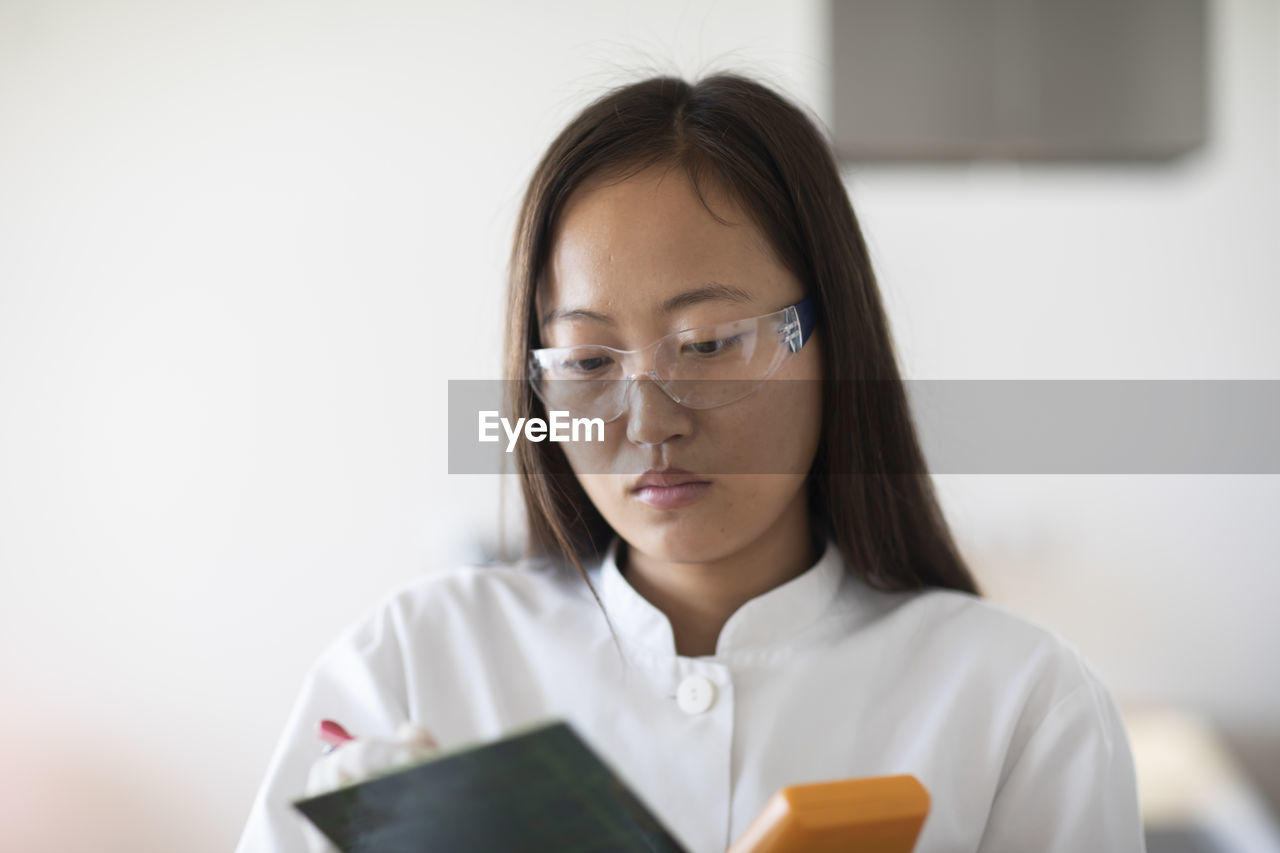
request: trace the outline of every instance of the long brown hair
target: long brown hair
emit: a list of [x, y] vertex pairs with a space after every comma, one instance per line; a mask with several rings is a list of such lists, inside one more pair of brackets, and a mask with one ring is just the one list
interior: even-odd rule
[[[526, 378], [527, 351], [541, 346], [534, 296], [547, 261], [558, 216], [572, 192], [591, 176], [625, 176], [657, 164], [684, 169], [701, 199], [700, 181], [710, 178], [730, 193], [765, 234], [782, 262], [816, 298], [818, 320], [823, 330], [823, 423], [819, 447], [807, 480], [810, 513], [835, 541], [849, 570], [874, 587], [887, 590], [944, 588], [980, 594], [953, 541], [925, 467], [868, 252], [828, 141], [801, 108], [762, 84], [734, 73], [719, 73], [692, 83], [664, 75], [616, 88], [589, 104], [555, 138], [533, 173], [520, 210], [511, 257], [505, 355], [509, 410], [517, 417], [546, 417]], [[582, 563], [597, 560], [615, 533], [579, 484], [559, 446], [551, 442], [519, 442], [516, 460], [528, 521], [527, 553], [566, 560], [587, 580]]]

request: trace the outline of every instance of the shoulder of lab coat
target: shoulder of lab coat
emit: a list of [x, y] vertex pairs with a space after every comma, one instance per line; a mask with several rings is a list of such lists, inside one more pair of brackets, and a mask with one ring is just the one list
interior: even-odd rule
[[236, 850], [240, 853], [307, 853], [304, 819], [292, 806], [292, 801], [303, 796], [310, 768], [323, 749], [315, 728], [320, 719], [335, 719], [356, 736], [392, 737], [400, 724], [408, 720], [409, 688], [405, 649], [412, 640], [414, 621], [425, 618], [440, 620], [465, 618], [465, 614], [448, 606], [449, 590], [462, 594], [498, 580], [498, 586], [516, 594], [527, 585], [520, 582], [522, 576], [545, 575], [553, 570], [547, 564], [526, 561], [502, 566], [466, 566], [435, 571], [394, 588], [342, 632], [310, 666], [256, 796]]
[[[911, 609], [918, 609], [920, 623], [932, 625], [931, 637], [922, 643], [955, 644], [950, 660], [961, 662], [959, 670], [996, 698], [990, 706], [994, 717], [1005, 716], [1011, 724], [978, 853], [1014, 853], [1031, 850], [1055, 853], [1082, 851], [1146, 851], [1132, 752], [1117, 703], [1105, 683], [1076, 646], [1055, 631], [988, 600], [953, 591], [930, 590], [898, 611], [909, 618]], [[945, 809], [946, 791], [937, 791], [933, 806]], [[980, 712], [983, 704], [966, 702], [957, 707]], [[981, 666], [970, 666], [967, 657], [987, 657]], [[975, 730], [984, 721], [973, 719]]]

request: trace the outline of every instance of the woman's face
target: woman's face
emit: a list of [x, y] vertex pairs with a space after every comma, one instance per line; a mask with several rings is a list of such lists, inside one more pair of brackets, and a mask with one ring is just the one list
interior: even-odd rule
[[[694, 410], [675, 402], [645, 377], [637, 378], [621, 417], [605, 425], [604, 441], [560, 444], [581, 484], [601, 514], [629, 545], [653, 558], [678, 562], [707, 562], [729, 557], [807, 512], [804, 482], [819, 443], [821, 419], [821, 359], [815, 335], [771, 377], [747, 397], [717, 408]], [[803, 284], [779, 263], [763, 234], [740, 208], [709, 182], [703, 189], [707, 201], [728, 225], [718, 223], [700, 202], [683, 170], [652, 168], [620, 183], [588, 182], [577, 189], [562, 212], [537, 305], [542, 335], [542, 347], [603, 345], [626, 350], [639, 349], [672, 332], [775, 312], [804, 298]], [[636, 488], [641, 474], [672, 468], [691, 472], [703, 484], [672, 490]], [[636, 364], [630, 372], [642, 373], [651, 363]]]

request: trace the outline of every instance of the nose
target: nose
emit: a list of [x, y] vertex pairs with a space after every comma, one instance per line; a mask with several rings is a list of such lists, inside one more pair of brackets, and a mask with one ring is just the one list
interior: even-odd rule
[[634, 376], [626, 392], [624, 415], [627, 419], [626, 431], [627, 439], [636, 444], [655, 445], [688, 435], [692, 429], [692, 412], [672, 399], [654, 380], [651, 372]]

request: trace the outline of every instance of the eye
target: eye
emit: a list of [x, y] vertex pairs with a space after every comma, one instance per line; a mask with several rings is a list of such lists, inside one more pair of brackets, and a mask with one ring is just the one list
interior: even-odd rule
[[612, 360], [604, 356], [590, 356], [585, 358], [575, 359], [569, 359], [563, 362], [563, 367], [567, 370], [582, 374], [588, 374], [602, 370], [610, 364]]
[[741, 342], [742, 336], [736, 335], [731, 337], [700, 341], [693, 341], [686, 344], [686, 349], [697, 355], [714, 355], [721, 354], [735, 347]]

